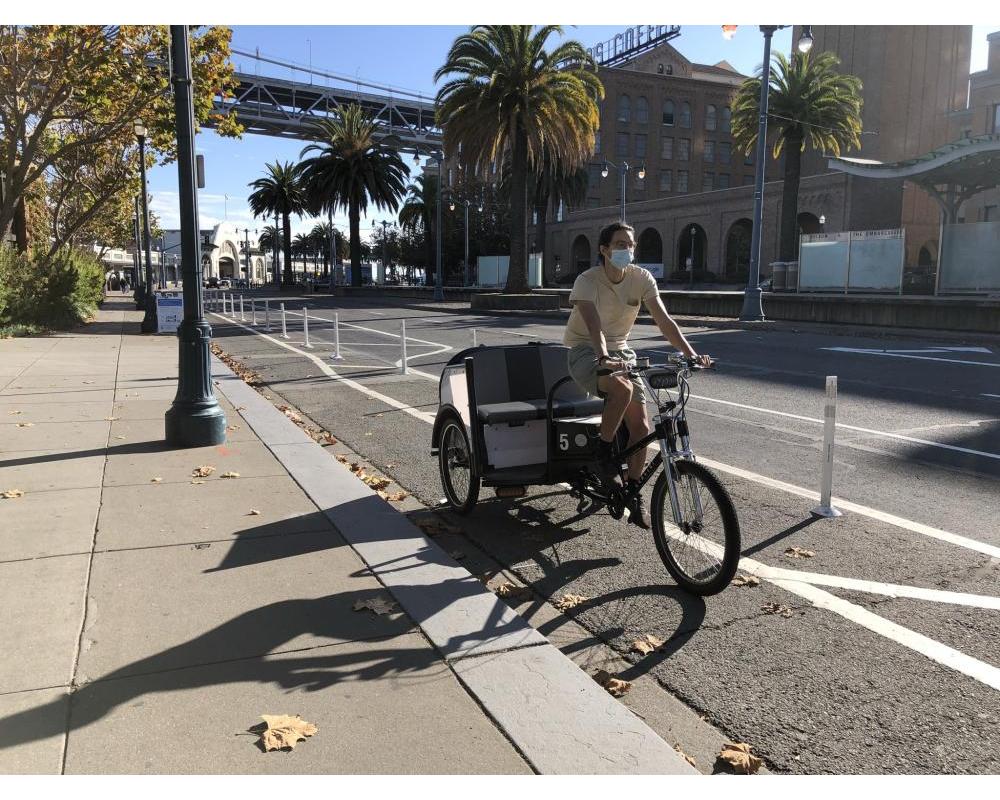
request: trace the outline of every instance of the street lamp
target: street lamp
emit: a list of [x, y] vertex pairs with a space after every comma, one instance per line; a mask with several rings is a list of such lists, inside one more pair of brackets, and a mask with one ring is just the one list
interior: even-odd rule
[[[251, 271], [251, 267], [249, 237], [249, 228], [240, 229], [236, 228], [237, 234], [242, 230], [245, 235], [244, 247], [245, 245], [246, 278], [248, 288], [250, 285], [252, 272]], [[255, 237], [257, 234], [257, 229], [254, 229]]]
[[165, 438], [168, 445], [184, 448], [214, 446], [224, 443], [226, 438], [226, 416], [213, 394], [210, 355], [211, 328], [203, 316], [201, 268], [194, 147], [194, 119], [188, 25], [170, 25], [171, 83], [174, 88], [174, 102], [177, 148], [179, 201], [182, 254], [184, 319], [178, 327], [179, 375], [177, 392], [171, 407], [165, 414]]
[[[436, 264], [435, 287], [433, 299], [436, 303], [444, 300], [442, 276], [441, 227], [441, 202], [443, 177], [443, 153], [439, 150], [434, 150], [427, 154], [427, 158], [436, 162], [438, 170], [436, 210]], [[415, 162], [419, 163], [419, 151], [415, 155]]]
[[140, 216], [140, 201], [137, 194], [134, 199], [133, 234], [135, 243], [134, 258], [134, 288], [133, 297], [137, 310], [145, 309], [145, 290], [142, 279], [142, 271], [141, 252], [142, 248]]
[[386, 277], [387, 265], [387, 235], [386, 231], [387, 227], [391, 227], [395, 224], [386, 220], [382, 220], [378, 222], [382, 227], [383, 232], [382, 237], [382, 254], [383, 276], [384, 281]]
[[826, 219], [825, 215], [820, 215], [819, 221], [821, 228], [821, 233], [825, 233], [825, 225]]
[[690, 230], [690, 246], [689, 271], [689, 290], [693, 290], [694, 280], [694, 268], [695, 264], [694, 259], [695, 245], [697, 233], [697, 227], [692, 226]]
[[[459, 201], [464, 205], [465, 244], [464, 255], [464, 286], [468, 287], [470, 279], [469, 258], [469, 214], [470, 202], [467, 198]], [[449, 210], [454, 211], [456, 207], [456, 203], [453, 198], [449, 204]], [[482, 205], [480, 204], [477, 209], [482, 212]]]
[[149, 222], [147, 186], [144, 145], [147, 131], [141, 120], [135, 120], [133, 129], [138, 141], [141, 178], [142, 217], [145, 263], [145, 281], [146, 289], [144, 298], [145, 312], [141, 327], [142, 333], [154, 333], [157, 329], [157, 318], [152, 273], [151, 244], [151, 235]]
[[[758, 26], [764, 37], [764, 49], [759, 106], [759, 116], [755, 172], [753, 221], [749, 276], [742, 310], [740, 316], [740, 321], [764, 321], [764, 316], [761, 299], [762, 293], [759, 285], [763, 202], [763, 189], [766, 153], [767, 115], [771, 52], [771, 40], [775, 31], [789, 26]], [[803, 54], [809, 52], [813, 43], [811, 26], [804, 26], [796, 48]], [[729, 40], [734, 36], [737, 26], [723, 26], [723, 36]]]
[[[627, 174], [632, 168], [628, 163], [623, 161], [621, 165], [617, 165], [605, 159], [604, 165], [601, 172], [602, 179], [608, 177], [609, 171], [609, 166], [618, 170], [621, 176], [621, 207], [620, 218], [621, 222], [625, 222], [626, 218], [625, 210], [626, 208], [626, 184]], [[645, 168], [644, 161], [637, 173], [637, 177], [642, 181], [645, 177]]]

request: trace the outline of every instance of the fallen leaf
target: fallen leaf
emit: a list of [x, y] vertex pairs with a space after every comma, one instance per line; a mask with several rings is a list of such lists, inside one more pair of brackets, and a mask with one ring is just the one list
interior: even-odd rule
[[240, 430], [242, 426], [236, 425], [230, 425], [232, 426], [227, 426], [227, 431], [233, 431]]
[[645, 656], [663, 646], [665, 642], [652, 634], [647, 634], [632, 643], [632, 649]]
[[126, 437], [122, 435], [115, 436], [116, 440], [125, 440], [126, 438]]
[[8, 412], [8, 415], [21, 415], [23, 412], [19, 410], [12, 410]]
[[382, 418], [384, 415], [381, 413], [379, 413], [375, 415], [375, 418]]
[[317, 726], [303, 720], [299, 715], [260, 715], [265, 722], [262, 730], [257, 730], [261, 738], [260, 742], [266, 751], [286, 749], [292, 750], [298, 742], [314, 735], [318, 730]]
[[428, 536], [432, 538], [444, 534], [455, 534], [460, 532], [460, 530], [441, 519], [435, 516], [419, 516], [411, 518], [411, 521], [418, 527]]
[[231, 479], [240, 478], [240, 474], [236, 472], [225, 472], [220, 477], [224, 479], [231, 478]]
[[727, 743], [723, 747], [718, 758], [731, 766], [738, 774], [754, 774], [759, 770], [763, 763], [761, 759], [751, 753], [751, 746], [744, 743]]
[[260, 515], [261, 513], [259, 510], [255, 509], [250, 509], [249, 514], [250, 515], [257, 516], [255, 515]]
[[385, 615], [394, 612], [398, 607], [397, 603], [380, 598], [374, 598], [365, 600], [359, 600], [354, 603], [353, 608], [354, 611], [361, 611], [367, 609], [372, 611], [378, 615]]
[[361, 472], [363, 468], [358, 462], [351, 462], [349, 467], [352, 472], [357, 473]]
[[590, 598], [584, 596], [573, 594], [564, 594], [560, 600], [555, 603], [556, 608], [564, 611], [573, 608], [590, 599]]
[[762, 607], [761, 610], [768, 614], [776, 614], [786, 618], [793, 616], [793, 612], [791, 608], [777, 603], [769, 602]]
[[459, 561], [463, 560], [467, 558], [466, 554], [458, 550], [449, 551], [448, 555], [452, 557], [454, 560]]
[[613, 676], [608, 672], [604, 670], [600, 670], [593, 675], [594, 680], [609, 692], [613, 697], [621, 697], [632, 688], [632, 682], [621, 680]]
[[508, 581], [503, 581], [495, 590], [496, 594], [502, 598], [517, 601], [530, 598], [532, 592], [528, 587], [518, 586]]
[[330, 445], [337, 444], [338, 440], [329, 433], [325, 433], [320, 436], [326, 443]]
[[343, 464], [347, 464], [348, 463], [348, 459], [346, 456], [342, 455], [336, 455], [335, 457], [339, 462]]
[[28, 422], [24, 422], [26, 423], [17, 423], [17, 427], [22, 428], [34, 427], [34, 423]]
[[737, 586], [748, 586], [752, 587], [760, 585], [760, 579], [753, 575], [748, 575], [738, 574], [731, 582], [732, 585]]
[[217, 469], [211, 465], [203, 465], [198, 467], [193, 472], [191, 476], [197, 478], [208, 477]]
[[385, 466], [386, 469], [390, 469], [394, 468], [398, 465], [394, 463], [387, 463]]
[[7, 499], [15, 499], [23, 497], [25, 493], [21, 490], [17, 489], [11, 489], [0, 493], [0, 497]]
[[400, 502], [406, 499], [410, 495], [405, 491], [400, 491], [393, 494], [387, 496], [387, 500], [394, 502]]
[[815, 552], [796, 546], [794, 546], [787, 549], [784, 553], [785, 556], [792, 558], [811, 558], [815, 556]]
[[191, 483], [193, 485], [202, 485], [206, 483], [204, 480], [199, 480], [195, 479], [197, 480], [192, 480]]
[[236, 411], [241, 412], [239, 411], [244, 411], [247, 409], [243, 406], [240, 406], [236, 408]]
[[163, 481], [162, 477], [155, 477], [151, 479], [151, 482], [158, 483]]
[[112, 422], [117, 421], [120, 419], [116, 417], [108, 417], [104, 420], [107, 421]]
[[386, 489], [391, 484], [390, 480], [369, 475], [365, 475], [362, 479], [366, 484], [377, 491], [381, 491]]
[[369, 437], [373, 435], [372, 432], [366, 432], [364, 435], [367, 437]]
[[95, 383], [95, 381], [83, 381], [83, 384], [86, 385], [91, 385]]
[[679, 745], [675, 743], [674, 748], [677, 753], [686, 761], [693, 767], [697, 767], [695, 760], [681, 749]]

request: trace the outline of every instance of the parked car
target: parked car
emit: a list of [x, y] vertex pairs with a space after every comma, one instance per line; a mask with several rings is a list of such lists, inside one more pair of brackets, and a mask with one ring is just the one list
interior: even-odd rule
[[212, 288], [214, 289], [219, 288], [219, 281], [218, 277], [214, 276], [210, 276], [205, 280], [204, 285], [205, 288]]
[[224, 278], [219, 280], [218, 284], [218, 288], [223, 289], [232, 289], [232, 282], [228, 279]]

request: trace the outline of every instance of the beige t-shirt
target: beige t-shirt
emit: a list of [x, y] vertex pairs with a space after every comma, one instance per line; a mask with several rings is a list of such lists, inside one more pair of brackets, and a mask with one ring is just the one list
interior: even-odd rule
[[562, 342], [569, 347], [581, 344], [592, 344], [586, 324], [576, 304], [580, 300], [590, 301], [595, 304], [601, 321], [601, 327], [609, 350], [619, 350], [626, 346], [627, 338], [635, 322], [641, 303], [649, 303], [659, 294], [656, 280], [648, 270], [633, 264], [625, 269], [623, 280], [616, 284], [608, 280], [604, 267], [599, 265], [586, 270], [576, 278], [569, 300], [573, 307]]

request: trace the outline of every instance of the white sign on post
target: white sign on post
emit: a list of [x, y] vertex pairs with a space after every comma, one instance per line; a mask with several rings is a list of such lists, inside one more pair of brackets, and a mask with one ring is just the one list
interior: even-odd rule
[[183, 297], [178, 293], [156, 293], [157, 324], [157, 334], [167, 333], [175, 334], [183, 318]]

